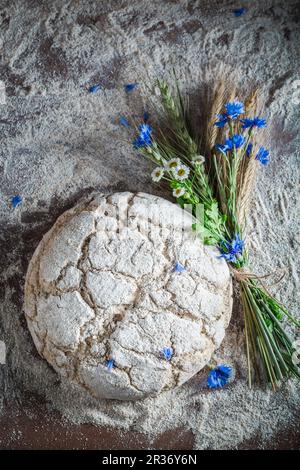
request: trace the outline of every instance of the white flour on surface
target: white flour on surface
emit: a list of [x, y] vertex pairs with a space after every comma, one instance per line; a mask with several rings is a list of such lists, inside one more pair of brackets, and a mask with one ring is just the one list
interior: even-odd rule
[[[23, 298], [24, 279], [30, 258], [43, 235], [66, 208], [72, 207], [79, 198], [95, 190], [105, 193], [128, 190], [149, 192], [170, 198], [168, 191], [152, 183], [149, 176], [152, 166], [132, 151], [130, 131], [117, 123], [121, 115], [140, 117], [147, 103], [154, 80], [158, 77], [170, 78], [173, 65], [183, 89], [189, 92], [193, 105], [198, 104], [199, 90], [207, 80], [212, 80], [221, 61], [239, 73], [242, 84], [260, 84], [267, 103], [265, 114], [269, 123], [268, 145], [271, 151], [271, 164], [260, 169], [248, 232], [253, 270], [259, 274], [286, 267], [287, 275], [273, 290], [296, 316], [299, 308], [299, 149], [299, 117], [300, 83], [298, 74], [300, 58], [299, 33], [299, 2], [290, 0], [283, 3], [279, 0], [249, 3], [248, 11], [237, 19], [231, 11], [241, 6], [234, 1], [137, 1], [80, 2], [72, 1], [26, 2], [17, 1], [2, 2], [0, 47], [2, 55], [1, 79], [5, 86], [5, 104], [0, 104], [1, 120], [0, 194], [1, 244], [1, 298], [0, 339], [6, 343], [6, 365], [0, 365], [0, 400], [16, 397], [20, 404], [25, 403], [27, 394], [37, 394], [45, 400], [50, 411], [58, 410], [72, 422], [97, 424], [144, 432], [153, 439], [163, 431], [177, 427], [191, 429], [195, 437], [195, 448], [233, 448], [250, 439], [258, 437], [262, 447], [267, 447], [279, 432], [299, 429], [300, 385], [291, 379], [277, 394], [258, 388], [248, 390], [241, 313], [237, 305], [222, 346], [214, 355], [212, 364], [227, 362], [236, 369], [234, 382], [220, 391], [208, 391], [203, 386], [207, 369], [179, 389], [137, 402], [95, 401], [73, 391], [65, 390], [56, 373], [37, 355], [24, 319]], [[18, 193], [24, 202], [13, 211], [10, 198]], [[125, 94], [124, 83], [140, 83], [134, 92]], [[98, 83], [103, 87], [96, 93], [89, 93], [87, 88]], [[149, 111], [155, 118], [155, 109]]]

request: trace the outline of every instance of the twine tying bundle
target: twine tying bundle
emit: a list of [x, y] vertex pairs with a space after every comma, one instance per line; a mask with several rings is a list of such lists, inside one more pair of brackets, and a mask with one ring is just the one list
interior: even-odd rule
[[[245, 267], [237, 269], [229, 265], [231, 271], [235, 279], [239, 282], [248, 281], [246, 280], [253, 279], [258, 280], [263, 286], [266, 290], [266, 287], [262, 280], [263, 279], [269, 278], [278, 274], [279, 270], [271, 271], [273, 272], [263, 275], [258, 275], [245, 270]], [[279, 284], [285, 276], [286, 274], [286, 270], [282, 269], [283, 272], [279, 279], [275, 282], [270, 285], [269, 287], [271, 287]]]

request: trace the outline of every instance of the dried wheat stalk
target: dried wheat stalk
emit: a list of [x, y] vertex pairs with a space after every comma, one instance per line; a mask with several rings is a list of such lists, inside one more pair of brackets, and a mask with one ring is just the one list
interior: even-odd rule
[[212, 104], [211, 108], [211, 112], [208, 119], [207, 131], [206, 142], [207, 143], [206, 147], [210, 155], [212, 150], [217, 142], [217, 140], [219, 133], [219, 129], [214, 125], [215, 117], [216, 119], [216, 114], [220, 114], [224, 105], [226, 98], [226, 85], [224, 79], [217, 82], [214, 90]]
[[254, 153], [249, 158], [248, 164], [245, 167], [241, 187], [238, 196], [237, 201], [237, 205], [238, 221], [243, 230], [245, 229], [245, 224], [247, 215], [249, 211], [251, 200], [252, 192], [256, 174], [258, 163], [255, 159]]
[[[244, 230], [246, 218], [249, 211], [251, 199], [252, 191], [254, 185], [257, 168], [257, 162], [255, 159], [254, 152], [248, 159], [244, 158], [241, 166], [239, 169], [237, 184], [238, 189], [237, 206], [238, 220], [240, 225]], [[250, 115], [254, 115], [258, 108], [259, 98], [259, 91], [257, 87], [249, 94], [245, 101], [245, 114], [249, 116]]]
[[259, 89], [257, 88], [255, 88], [248, 96], [245, 101], [245, 114], [250, 115], [256, 113], [258, 108], [259, 98]]

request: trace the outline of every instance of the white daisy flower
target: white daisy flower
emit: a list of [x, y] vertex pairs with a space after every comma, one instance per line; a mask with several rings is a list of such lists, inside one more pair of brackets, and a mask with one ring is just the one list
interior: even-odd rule
[[192, 157], [192, 161], [195, 165], [198, 164], [203, 164], [205, 161], [205, 157], [201, 155], [196, 155]]
[[160, 167], [157, 167], [152, 171], [151, 176], [153, 181], [156, 182], [160, 181], [164, 174], [164, 169]]
[[174, 170], [178, 168], [181, 164], [181, 162], [179, 158], [173, 158], [166, 163], [165, 168], [168, 170]]
[[300, 363], [300, 356], [299, 351], [294, 351], [292, 355], [292, 361], [295, 366], [299, 365]]
[[184, 195], [186, 191], [185, 190], [184, 188], [177, 188], [173, 190], [173, 196], [177, 198], [178, 198]]
[[176, 180], [181, 181], [187, 179], [189, 175], [190, 171], [189, 167], [188, 167], [185, 165], [180, 165], [179, 167], [172, 171]]

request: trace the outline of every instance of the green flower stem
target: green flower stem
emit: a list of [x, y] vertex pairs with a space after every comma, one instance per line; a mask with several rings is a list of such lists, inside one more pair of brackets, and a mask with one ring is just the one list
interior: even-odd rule
[[245, 143], [242, 148], [244, 150], [243, 154], [241, 151], [240, 160], [240, 161], [244, 161], [244, 159], [246, 156], [246, 152], [252, 136], [253, 134], [253, 130], [251, 127], [248, 132], [248, 135]]
[[248, 379], [249, 387], [252, 388], [252, 384], [251, 363], [251, 358], [250, 343], [252, 343], [252, 348], [254, 351], [255, 349], [256, 348], [253, 349], [253, 340], [250, 336], [252, 330], [250, 322], [251, 322], [250, 318], [249, 309], [247, 302], [247, 301], [244, 295], [241, 296], [241, 297], [244, 315], [245, 332], [246, 346], [246, 350], [248, 369]]
[[[250, 330], [252, 335], [256, 340], [264, 365], [265, 363], [267, 375], [274, 389], [277, 387], [277, 382], [290, 375], [290, 372], [297, 377], [300, 377], [298, 370], [291, 362], [292, 347], [291, 340], [285, 332], [276, 316], [272, 311], [270, 305], [277, 309], [278, 303], [271, 298], [260, 288], [256, 285], [255, 280], [241, 281], [243, 307], [245, 318], [246, 342], [248, 366], [250, 370], [250, 356], [248, 344], [250, 343]], [[251, 384], [251, 376], [248, 382]], [[264, 301], [261, 300], [264, 296]]]
[[[254, 303], [251, 291], [248, 285], [244, 290], [246, 296], [250, 307], [249, 311], [250, 311], [254, 321], [255, 330], [254, 337], [256, 336], [256, 340], [259, 346], [262, 356], [267, 368], [269, 378], [274, 388], [276, 388], [276, 377], [283, 378], [281, 371], [277, 363], [275, 355], [270, 343], [268, 336], [265, 331], [260, 317], [260, 313], [256, 306], [255, 301]], [[274, 367], [277, 373], [277, 377], [275, 374]]]

